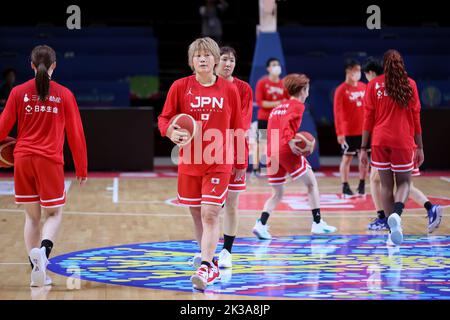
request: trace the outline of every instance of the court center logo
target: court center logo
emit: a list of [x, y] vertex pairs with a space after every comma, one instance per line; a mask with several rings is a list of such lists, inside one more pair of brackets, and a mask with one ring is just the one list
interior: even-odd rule
[[[268, 241], [260, 241], [254, 237], [236, 239], [233, 249], [233, 269], [221, 269], [221, 280], [208, 287], [206, 293], [260, 297], [272, 297], [306, 299], [387, 300], [450, 299], [450, 284], [448, 277], [450, 270], [450, 236], [422, 236], [406, 235], [404, 242], [400, 248], [386, 246], [386, 235], [358, 235], [296, 236], [278, 237]], [[193, 240], [130, 244], [100, 248], [68, 253], [51, 259], [48, 270], [71, 278], [68, 282], [68, 288], [76, 288], [76, 277], [88, 281], [150, 289], [177, 291], [192, 293], [192, 284], [189, 278], [196, 272], [191, 262], [198, 249], [197, 243]]]

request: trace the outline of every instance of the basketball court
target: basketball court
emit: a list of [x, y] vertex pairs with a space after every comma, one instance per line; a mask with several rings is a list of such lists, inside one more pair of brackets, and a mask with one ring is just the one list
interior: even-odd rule
[[[0, 23], [0, 306], [11, 304], [14, 316], [23, 311], [54, 313], [52, 303], [85, 317], [85, 306], [94, 306], [93, 311], [142, 315], [139, 304], [150, 317], [162, 311], [167, 319], [187, 319], [208, 307], [246, 306], [246, 312], [230, 314], [227, 319], [264, 319], [284, 313], [338, 316], [335, 300], [369, 305], [360, 313], [344, 304], [346, 317], [374, 312], [383, 317], [386, 309], [373, 307], [373, 301], [399, 300], [412, 306], [393, 305], [402, 316], [425, 300], [450, 301], [450, 141], [447, 135], [450, 117], [450, 19], [439, 1], [416, 5], [400, 1], [378, 4], [280, 0], [198, 0], [194, 1], [108, 2], [37, 2], [31, 7], [15, 1], [0, 4], [3, 14]], [[246, 190], [239, 195], [237, 235], [230, 189], [239, 190], [246, 172]], [[217, 241], [217, 209], [228, 201], [230, 206], [226, 221], [224, 209], [220, 212], [220, 239], [213, 258], [212, 249]], [[372, 176], [362, 168], [368, 162], [383, 173]], [[410, 179], [418, 190], [410, 189], [409, 171], [422, 173]], [[267, 308], [267, 317], [247, 312]], [[36, 220], [41, 208], [40, 237]], [[267, 173], [273, 165], [280, 167], [269, 177]], [[15, 201], [27, 204], [27, 214]], [[207, 318], [221, 318], [217, 310]], [[60, 228], [60, 207], [65, 200]], [[379, 196], [376, 209], [372, 196]], [[427, 314], [437, 311], [427, 305]]]
[[271, 241], [260, 241], [250, 232], [270, 191], [264, 178], [249, 180], [247, 191], [241, 195], [239, 229], [233, 250], [233, 270], [222, 269], [222, 279], [202, 293], [193, 290], [189, 278], [195, 272], [190, 262], [198, 249], [193, 237], [192, 219], [186, 208], [176, 207], [176, 173], [172, 171], [143, 173], [93, 173], [88, 184], [81, 188], [68, 178], [66, 184], [69, 188], [62, 226], [48, 269], [55, 285], [41, 288], [29, 288], [30, 269], [22, 240], [24, 213], [13, 204], [12, 179], [3, 175], [0, 184], [0, 222], [1, 226], [0, 299], [159, 299], [170, 300], [189, 299], [340, 299], [344, 300], [399, 299], [449, 299], [450, 240], [447, 216], [450, 212], [450, 172], [427, 173], [415, 179], [416, 186], [428, 194], [433, 202], [444, 206], [444, 217], [439, 229], [428, 236], [426, 213], [420, 205], [410, 200], [403, 218], [405, 240], [400, 248], [386, 246], [386, 232], [371, 232], [366, 230], [366, 226], [374, 216], [374, 209], [369, 194], [365, 198], [341, 199], [337, 172], [318, 172], [323, 217], [339, 231], [332, 235], [310, 235], [311, 219], [307, 204], [306, 189], [299, 183], [288, 185], [285, 197], [271, 218], [270, 224], [273, 237]]

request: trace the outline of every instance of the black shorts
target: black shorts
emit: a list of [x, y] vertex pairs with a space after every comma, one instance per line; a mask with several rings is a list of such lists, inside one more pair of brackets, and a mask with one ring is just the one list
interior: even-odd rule
[[262, 120], [258, 119], [258, 139], [261, 140], [267, 140], [267, 136], [268, 120]]
[[[361, 146], [362, 140], [362, 136], [345, 136], [346, 144], [341, 144], [341, 150], [343, 155], [348, 155], [352, 156], [356, 155], [359, 151]], [[370, 142], [369, 140], [367, 152], [370, 152]]]

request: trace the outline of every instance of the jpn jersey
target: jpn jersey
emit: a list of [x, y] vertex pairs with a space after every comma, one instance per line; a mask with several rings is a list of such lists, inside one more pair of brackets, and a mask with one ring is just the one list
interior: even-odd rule
[[[290, 99], [278, 106], [271, 112], [268, 123], [268, 156], [271, 156], [272, 152], [272, 147], [278, 144], [280, 153], [292, 153], [292, 152], [288, 144], [290, 140], [294, 138], [295, 135], [300, 127], [303, 115], [305, 109], [305, 105], [296, 99]], [[278, 136], [278, 141], [271, 141]]]
[[[202, 86], [196, 79], [194, 75], [175, 81], [169, 91], [162, 112], [158, 118], [158, 126], [162, 136], [166, 135], [170, 119], [177, 114], [183, 113], [191, 115], [196, 121], [200, 128], [197, 132], [197, 136], [192, 140], [190, 144], [182, 148], [180, 154], [180, 163], [178, 167], [179, 173], [195, 176], [201, 176], [211, 172], [219, 172], [230, 173], [233, 165], [233, 156], [239, 156], [234, 166], [239, 169], [245, 169], [245, 150], [233, 150], [230, 142], [233, 138], [229, 130], [240, 130], [243, 134], [245, 129], [242, 119], [241, 102], [238, 90], [234, 84], [219, 77], [213, 85], [208, 87]], [[213, 142], [219, 148], [210, 148]], [[215, 135], [222, 136], [216, 142]], [[231, 162], [228, 160], [231, 153]], [[185, 151], [189, 156], [185, 157]], [[237, 144], [234, 144], [235, 149]]]
[[409, 78], [409, 82], [413, 92], [413, 97], [407, 107], [403, 107], [397, 104], [388, 94], [385, 89], [385, 75], [381, 75], [370, 81], [367, 87], [365, 99], [365, 109], [364, 130], [371, 132], [372, 146], [380, 146], [401, 149], [413, 149], [415, 146], [414, 139], [414, 135], [422, 133], [420, 121], [420, 112], [421, 106], [416, 83], [413, 79]]
[[259, 107], [257, 116], [258, 120], [268, 120], [270, 113], [274, 108], [262, 108], [262, 101], [281, 101], [289, 98], [287, 91], [284, 87], [283, 81], [273, 82], [268, 77], [264, 77], [259, 80], [256, 86], [256, 102]]
[[54, 81], [50, 81], [49, 95], [45, 101], [39, 100], [35, 84], [35, 78], [13, 88], [6, 104], [5, 108], [0, 117], [0, 141], [4, 139], [9, 133], [16, 122], [18, 123], [17, 141], [14, 152], [15, 159], [35, 155], [44, 157], [58, 164], [63, 164], [63, 146], [66, 133], [74, 161], [77, 177], [87, 177], [87, 156], [86, 143], [82, 124], [77, 104], [74, 96], [70, 90]]
[[336, 88], [334, 96], [334, 103], [333, 108], [336, 133], [337, 136], [343, 135], [344, 136], [358, 136], [362, 135], [364, 115], [364, 98], [366, 86], [363, 82], [358, 82], [356, 86], [352, 86], [344, 82]]

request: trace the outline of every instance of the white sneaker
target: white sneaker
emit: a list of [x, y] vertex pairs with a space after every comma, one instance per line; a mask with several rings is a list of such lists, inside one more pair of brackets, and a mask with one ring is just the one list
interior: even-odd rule
[[392, 241], [395, 245], [399, 245], [401, 244], [403, 240], [403, 236], [401, 224], [401, 220], [400, 216], [396, 213], [392, 213], [388, 218], [388, 223], [391, 233], [390, 232], [390, 237]]
[[220, 270], [220, 282], [223, 283], [229, 283], [231, 281], [232, 277], [232, 270], [231, 268], [227, 268], [227, 269]]
[[219, 254], [218, 260], [219, 258], [218, 264], [219, 268], [232, 268], [232, 254], [227, 251], [229, 250], [223, 249]]
[[47, 278], [46, 273], [46, 269], [48, 262], [46, 255], [46, 251], [45, 246], [41, 248], [33, 248], [30, 252], [29, 256], [33, 264], [33, 269], [31, 273], [31, 286], [36, 287], [41, 287], [46, 285]]
[[337, 228], [333, 226], [329, 226], [322, 218], [320, 222], [320, 223], [313, 222], [312, 225], [311, 229], [311, 233], [316, 234], [321, 234], [332, 233], [337, 231]]
[[272, 239], [272, 237], [270, 233], [268, 231], [269, 228], [267, 224], [265, 225], [262, 224], [259, 218], [256, 222], [254, 227], [252, 231], [259, 239], [264, 240], [268, 240]]
[[196, 253], [192, 261], [192, 264], [195, 270], [197, 270], [201, 265], [202, 260], [201, 255], [201, 253]]

